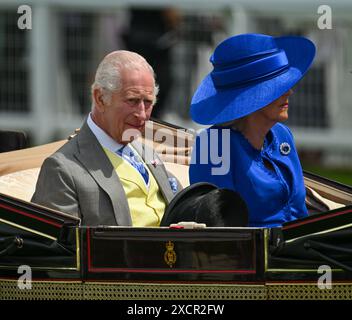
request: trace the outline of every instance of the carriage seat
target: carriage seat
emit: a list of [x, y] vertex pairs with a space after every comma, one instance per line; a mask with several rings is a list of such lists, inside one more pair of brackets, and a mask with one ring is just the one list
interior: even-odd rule
[[[0, 154], [0, 193], [6, 194], [29, 202], [35, 190], [35, 188], [41, 165], [45, 159], [61, 147], [68, 140], [63, 140], [56, 142], [47, 144], [36, 147], [4, 153]], [[189, 185], [188, 172], [188, 166], [193, 139], [192, 135], [158, 123], [153, 122], [155, 131], [161, 128], [166, 138], [159, 142], [143, 139], [145, 143], [156, 150], [163, 161], [167, 170], [178, 179], [183, 189]], [[178, 147], [177, 142], [181, 138], [185, 143]], [[72, 138], [75, 135], [71, 135], [68, 139]]]

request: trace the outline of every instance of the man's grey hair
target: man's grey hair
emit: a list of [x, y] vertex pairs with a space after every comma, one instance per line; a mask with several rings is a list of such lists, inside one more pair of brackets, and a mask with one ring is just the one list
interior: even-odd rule
[[[119, 50], [113, 52], [109, 54], [102, 60], [97, 69], [94, 82], [91, 87], [91, 94], [97, 87], [103, 91], [103, 97], [106, 102], [110, 102], [112, 93], [121, 89], [122, 88], [121, 77], [121, 70], [138, 70], [145, 69], [150, 71], [153, 75], [155, 84], [154, 89], [155, 100], [154, 103], [156, 102], [156, 98], [159, 91], [159, 88], [156, 82], [156, 78], [155, 73], [153, 69], [150, 64], [146, 61], [144, 57], [134, 52], [123, 50]], [[94, 101], [93, 99], [92, 107], [94, 107]]]

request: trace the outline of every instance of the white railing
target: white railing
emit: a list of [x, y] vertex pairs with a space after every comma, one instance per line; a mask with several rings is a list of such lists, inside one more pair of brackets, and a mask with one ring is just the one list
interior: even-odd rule
[[[177, 6], [183, 15], [217, 15], [223, 20], [226, 34], [233, 34], [244, 32], [262, 32], [255, 29], [257, 16], [263, 19], [279, 16], [291, 26], [298, 28], [304, 25], [305, 34], [316, 33], [321, 35], [316, 29], [316, 1], [297, 1], [290, 7], [280, 1], [265, 1], [237, 1], [235, 6], [232, 1], [213, 1], [204, 6], [204, 1], [155, 1], [148, 0], [132, 1], [103, 0], [98, 2], [94, 0], [32, 0], [25, 3], [32, 7], [33, 19], [33, 30], [23, 30], [27, 42], [25, 60], [27, 66], [29, 87], [20, 90], [27, 90], [30, 108], [29, 112], [11, 112], [11, 106], [0, 106], [0, 129], [20, 129], [31, 132], [33, 144], [39, 144], [64, 137], [81, 125], [85, 115], [80, 113], [76, 100], [72, 98], [72, 87], [69, 80], [68, 71], [62, 56], [62, 35], [59, 25], [59, 14], [66, 11], [91, 12], [101, 19], [113, 11], [126, 10], [129, 5], [147, 4], [152, 7], [169, 6]], [[340, 47], [336, 41], [331, 46], [329, 56], [321, 58], [319, 63], [325, 64], [325, 79], [318, 79], [325, 83], [326, 108], [330, 126], [326, 128], [292, 127], [299, 148], [344, 154], [343, 159], [346, 159], [346, 153], [352, 155], [352, 109], [350, 95], [352, 84], [352, 69], [348, 55], [352, 52], [351, 44], [340, 38]], [[195, 84], [194, 79], [198, 81], [209, 68], [202, 66], [203, 71], [195, 65], [190, 68], [179, 68], [175, 74], [177, 84], [172, 95], [173, 99], [170, 103], [172, 111], [176, 112], [181, 108], [180, 104], [184, 104], [183, 109], [187, 110], [190, 97]], [[325, 49], [330, 45], [322, 42], [336, 38], [333, 32], [342, 27], [347, 33], [352, 34], [352, 1], [336, 1], [333, 8], [336, 14], [334, 30], [329, 30], [333, 36], [319, 39], [318, 48]], [[197, 49], [197, 39], [192, 43], [179, 39], [179, 49], [174, 56], [176, 65], [186, 63], [182, 55], [187, 45]], [[12, 10], [16, 11], [22, 0], [0, 0], [0, 10]], [[182, 111], [178, 116], [177, 123], [189, 127], [189, 121], [186, 117], [188, 111]], [[190, 76], [194, 81], [189, 81], [189, 88], [185, 88], [183, 80]], [[212, 49], [204, 47], [204, 51], [207, 56]], [[203, 59], [197, 59], [203, 64], [207, 62], [208, 56]], [[179, 70], [188, 70], [188, 74], [181, 74]], [[104, 52], [103, 48], [93, 48], [99, 52]], [[0, 22], [0, 37], [3, 30]], [[94, 42], [99, 43], [98, 38], [94, 38]], [[309, 117], [316, 117], [313, 112]], [[300, 19], [305, 19], [303, 25]], [[98, 62], [96, 53], [94, 59]], [[0, 60], [0, 65], [5, 62]], [[351, 70], [345, 70], [349, 66]]]

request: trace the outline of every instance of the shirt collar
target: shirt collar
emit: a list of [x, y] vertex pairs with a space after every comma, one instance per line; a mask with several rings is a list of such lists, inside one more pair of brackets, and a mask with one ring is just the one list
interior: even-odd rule
[[114, 140], [103, 130], [96, 124], [95, 123], [91, 117], [91, 114], [88, 115], [87, 123], [89, 127], [97, 139], [100, 144], [105, 148], [115, 153], [118, 150], [124, 146], [124, 145], [118, 143]]

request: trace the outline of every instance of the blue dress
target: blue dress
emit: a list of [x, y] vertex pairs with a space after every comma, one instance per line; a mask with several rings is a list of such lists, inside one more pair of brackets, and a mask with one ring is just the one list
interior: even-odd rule
[[[283, 223], [307, 216], [307, 209], [305, 203], [305, 189], [302, 170], [294, 143], [292, 134], [288, 128], [280, 123], [276, 123], [268, 133], [261, 151], [254, 148], [240, 132], [231, 128], [214, 126], [202, 131], [197, 137], [193, 149], [189, 173], [191, 184], [198, 182], [210, 182], [221, 188], [228, 188], [236, 191], [242, 196], [246, 203], [249, 211], [249, 226], [256, 227], [270, 227], [281, 226]], [[267, 168], [265, 163], [270, 164], [271, 169]]]

